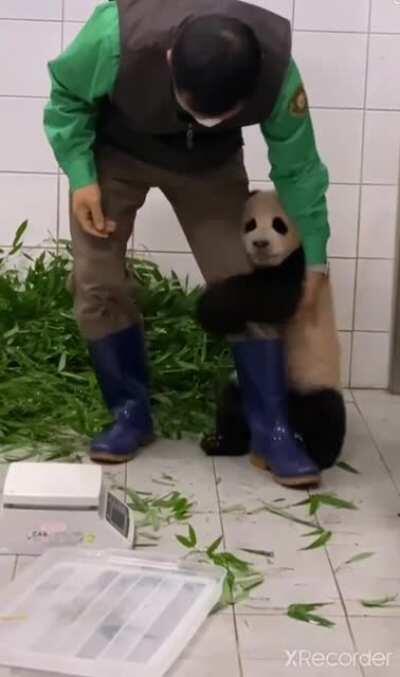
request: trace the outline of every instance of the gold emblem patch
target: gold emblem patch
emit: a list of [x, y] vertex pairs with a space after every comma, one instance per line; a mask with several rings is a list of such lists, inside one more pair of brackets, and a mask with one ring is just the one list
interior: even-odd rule
[[290, 111], [293, 116], [298, 117], [304, 117], [308, 110], [308, 102], [307, 95], [303, 86], [300, 86], [293, 97], [290, 103]]

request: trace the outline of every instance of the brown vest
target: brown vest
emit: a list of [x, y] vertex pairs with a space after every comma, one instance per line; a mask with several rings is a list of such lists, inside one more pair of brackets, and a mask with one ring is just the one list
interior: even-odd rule
[[[104, 102], [98, 125], [98, 143], [113, 145], [148, 163], [178, 171], [205, 170], [225, 161], [243, 145], [241, 127], [260, 123], [270, 116], [280, 91], [289, 63], [291, 51], [291, 30], [287, 20], [259, 7], [239, 0], [117, 0], [120, 18], [121, 56], [120, 67], [114, 91]], [[165, 54], [173, 44], [175, 32], [185, 19], [206, 14], [225, 14], [243, 21], [253, 29], [262, 48], [263, 58], [262, 74], [256, 91], [245, 107], [237, 116], [213, 128], [204, 128], [180, 111], [173, 93], [170, 73]]]

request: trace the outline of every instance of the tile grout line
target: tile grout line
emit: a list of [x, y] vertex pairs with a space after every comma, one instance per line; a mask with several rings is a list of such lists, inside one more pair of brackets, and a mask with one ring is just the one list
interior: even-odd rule
[[[224, 526], [222, 509], [218, 478], [215, 458], [212, 458], [212, 463], [216, 494], [218, 509], [218, 514], [220, 523], [224, 546], [226, 547]], [[235, 606], [233, 606], [233, 621], [235, 637], [237, 656], [239, 669], [239, 673], [240, 677], [244, 677], [244, 674], [242, 661], [240, 647], [240, 640], [239, 635], [237, 618]]]
[[[337, 592], [339, 596], [341, 606], [343, 611], [346, 624], [353, 647], [356, 652], [358, 648], [350, 621], [346, 606], [344, 597], [338, 581], [334, 567], [330, 556], [329, 549], [329, 545], [325, 545], [324, 548], [325, 553], [332, 576]], [[366, 677], [363, 668], [359, 665], [360, 672], [363, 677]], [[316, 515], [316, 520], [318, 525], [323, 528], [319, 519], [318, 515]], [[309, 496], [311, 491], [308, 491]]]
[[366, 141], [365, 137], [366, 133], [366, 127], [368, 91], [369, 77], [370, 49], [370, 33], [372, 22], [372, 0], [369, 0], [368, 31], [368, 35], [366, 45], [366, 55], [364, 85], [364, 108], [362, 118], [362, 136], [360, 166], [360, 180], [358, 202], [358, 211], [357, 232], [356, 249], [357, 257], [355, 261], [355, 267], [353, 301], [352, 324], [352, 335], [350, 345], [350, 357], [349, 361], [350, 367], [350, 386], [352, 385], [353, 375], [353, 359], [356, 327], [357, 305], [358, 280], [359, 268], [359, 259], [361, 228], [361, 222], [363, 187], [365, 150]]
[[[400, 488], [397, 484], [388, 465], [384, 456], [381, 451], [380, 446], [374, 434], [362, 409], [357, 400], [356, 394], [352, 396], [354, 396], [354, 404], [363, 421], [365, 425], [374, 447], [392, 483], [394, 488], [397, 495], [400, 495]], [[360, 388], [355, 388], [355, 390], [360, 390]], [[361, 390], [368, 390], [370, 389], [366, 388]]]
[[[355, 35], [355, 36], [372, 34], [371, 35], [394, 37], [400, 35], [400, 31], [378, 31], [350, 30], [307, 28], [296, 28], [293, 32], [297, 33], [320, 34], [345, 35]], [[85, 25], [85, 19], [35, 18], [0, 16], [0, 21], [7, 21], [21, 23], [60, 23], [63, 19], [66, 24], [72, 24]], [[294, 19], [294, 11], [292, 11], [292, 16]]]

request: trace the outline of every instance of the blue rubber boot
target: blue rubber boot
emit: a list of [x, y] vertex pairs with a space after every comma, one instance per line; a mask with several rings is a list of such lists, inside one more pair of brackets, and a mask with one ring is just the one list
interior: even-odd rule
[[283, 342], [278, 339], [266, 340], [246, 340], [232, 344], [237, 373], [243, 397], [245, 411], [251, 434], [251, 447], [254, 463], [259, 467], [270, 470], [277, 481], [282, 485], [292, 487], [316, 485], [320, 481], [319, 469], [308, 456], [303, 445], [290, 428], [288, 423], [286, 365]]
[[151, 413], [149, 390], [149, 376], [147, 368], [147, 360], [142, 329], [137, 325], [119, 332], [89, 343], [89, 352], [104, 399], [109, 409], [115, 417], [115, 423], [98, 435], [92, 440], [90, 454], [93, 461], [109, 463], [121, 463], [131, 460], [135, 455], [139, 447], [146, 445], [154, 439], [154, 434]]

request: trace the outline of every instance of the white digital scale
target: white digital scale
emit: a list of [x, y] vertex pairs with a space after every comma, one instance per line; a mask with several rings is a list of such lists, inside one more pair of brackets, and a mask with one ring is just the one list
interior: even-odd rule
[[0, 523], [0, 554], [25, 555], [40, 555], [52, 547], [68, 547], [73, 546], [101, 548], [133, 548], [135, 530], [133, 513], [127, 504], [114, 492], [106, 486], [100, 466], [86, 464], [30, 463], [11, 463], [6, 476], [1, 504]]

